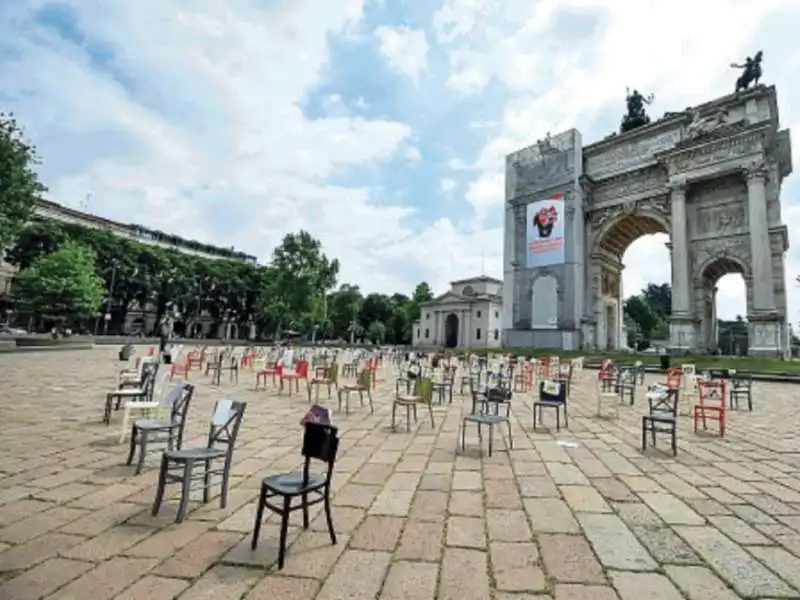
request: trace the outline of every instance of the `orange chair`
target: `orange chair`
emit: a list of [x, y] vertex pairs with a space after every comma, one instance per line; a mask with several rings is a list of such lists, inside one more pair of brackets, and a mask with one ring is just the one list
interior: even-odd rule
[[187, 356], [186, 360], [181, 363], [172, 363], [170, 366], [170, 381], [176, 376], [183, 377], [181, 378], [189, 380], [189, 374], [191, 370], [191, 363], [188, 356]]
[[309, 364], [308, 360], [301, 360], [296, 363], [295, 369], [293, 371], [283, 370], [280, 376], [280, 391], [283, 391], [284, 387], [284, 381], [289, 381], [289, 395], [292, 395], [292, 382], [294, 382], [296, 391], [299, 392], [299, 384], [300, 380], [308, 380]]
[[698, 429], [698, 422], [702, 421], [704, 431], [707, 430], [707, 420], [717, 421], [719, 426], [719, 433], [720, 437], [724, 437], [726, 426], [726, 409], [727, 389], [726, 382], [722, 381], [698, 381], [698, 402], [693, 408], [692, 414], [694, 423], [694, 432], [697, 433]]
[[206, 348], [202, 348], [201, 350], [195, 350], [189, 353], [187, 357], [187, 361], [190, 367], [195, 367], [202, 372], [204, 366], [205, 360]]
[[671, 389], [676, 389], [680, 390], [682, 388], [683, 370], [680, 368], [671, 368], [667, 370], [667, 377], [666, 386]]

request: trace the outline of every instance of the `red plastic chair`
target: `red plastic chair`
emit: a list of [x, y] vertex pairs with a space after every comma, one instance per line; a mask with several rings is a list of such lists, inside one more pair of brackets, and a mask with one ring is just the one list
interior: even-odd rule
[[296, 363], [295, 369], [293, 371], [283, 370], [280, 376], [280, 391], [284, 390], [284, 381], [289, 381], [289, 395], [292, 395], [292, 382], [294, 382], [296, 391], [299, 392], [299, 384], [300, 380], [308, 380], [309, 364], [308, 360], [301, 360]]

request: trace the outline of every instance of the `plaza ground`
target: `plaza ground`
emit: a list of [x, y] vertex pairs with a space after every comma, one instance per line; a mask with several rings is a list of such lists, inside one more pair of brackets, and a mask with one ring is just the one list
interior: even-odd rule
[[593, 373], [587, 372], [573, 387], [569, 430], [531, 432], [531, 395], [517, 394], [513, 402], [514, 449], [507, 452], [497, 434], [494, 455], [479, 455], [474, 428], [469, 430], [467, 453], [457, 452], [457, 430], [470, 402], [457, 394], [452, 405], [437, 408], [435, 429], [422, 414], [410, 433], [389, 431], [394, 383], [390, 368], [384, 369], [375, 396], [375, 415], [355, 405], [349, 417], [334, 415], [343, 439], [334, 477], [334, 518], [340, 543], [330, 546], [322, 513], [315, 513], [309, 532], [293, 526], [285, 570], [278, 572], [272, 566], [278, 521], [270, 516], [262, 531], [262, 544], [255, 556], [248, 550], [260, 477], [297, 468], [302, 431], [297, 423], [307, 407], [305, 394], [289, 396], [253, 391], [254, 376], [243, 370], [238, 386], [223, 379], [220, 389], [200, 375], [189, 419], [187, 446], [203, 444], [214, 400], [224, 397], [246, 400], [248, 405], [234, 460], [232, 487], [227, 508], [196, 504], [184, 524], [174, 525], [175, 504], [166, 505], [158, 517], [149, 516], [156, 482], [154, 457], [140, 477], [124, 464], [128, 447], [119, 444], [120, 412], [108, 428], [100, 423], [105, 392], [115, 386], [117, 347], [88, 351], [0, 355], [0, 424], [0, 599], [185, 600], [211, 599], [384, 600], [603, 600], [785, 598], [800, 595], [800, 445], [798, 441], [797, 386], [759, 382], [754, 385], [755, 413], [730, 412], [726, 438], [692, 435], [688, 418], [681, 419], [678, 456], [639, 448], [643, 395], [634, 407], [621, 407], [618, 420], [596, 419]]

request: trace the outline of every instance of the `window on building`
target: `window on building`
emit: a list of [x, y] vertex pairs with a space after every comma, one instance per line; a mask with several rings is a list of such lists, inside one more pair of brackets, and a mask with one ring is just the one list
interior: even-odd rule
[[426, 320], [429, 320], [430, 318], [430, 312], [427, 312], [426, 315]]
[[477, 328], [476, 331], [476, 340], [480, 340], [481, 338], [481, 328]]
[[499, 316], [499, 311], [495, 311], [495, 318], [499, 318], [500, 314]]
[[497, 329], [494, 330], [494, 334], [493, 336], [495, 341], [497, 341], [499, 338], [499, 330]]
[[417, 332], [417, 338], [419, 338], [421, 333], [420, 329], [418, 327]]
[[425, 339], [428, 339], [429, 337], [429, 329], [426, 329], [425, 332]]
[[481, 312], [479, 309], [476, 313], [476, 317], [479, 318], [480, 318], [482, 313]]

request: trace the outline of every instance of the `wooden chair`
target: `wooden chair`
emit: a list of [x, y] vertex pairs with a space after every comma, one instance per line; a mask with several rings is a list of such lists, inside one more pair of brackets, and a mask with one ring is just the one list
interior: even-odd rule
[[707, 421], [710, 420], [718, 423], [720, 437], [724, 437], [726, 425], [726, 382], [715, 380], [710, 381], [702, 381], [698, 382], [698, 402], [693, 408], [692, 414], [694, 423], [694, 432], [698, 433], [698, 424], [702, 421], [703, 430], [707, 431]]
[[[335, 545], [337, 540], [333, 522], [330, 500], [331, 480], [339, 445], [338, 431], [334, 426], [309, 421], [305, 423], [302, 451], [304, 459], [302, 471], [279, 474], [267, 477], [262, 480], [251, 542], [251, 550], [256, 551], [265, 509], [277, 514], [281, 517], [278, 557], [278, 569], [284, 568], [288, 528], [291, 513], [302, 509], [303, 529], [309, 529], [309, 507], [319, 503], [323, 503], [331, 543]], [[312, 459], [325, 463], [326, 469], [324, 473], [315, 473], [310, 470]], [[273, 498], [280, 499], [279, 503], [272, 503]], [[293, 502], [299, 498], [300, 503]]]
[[677, 455], [677, 410], [679, 389], [659, 386], [651, 386], [646, 395], [649, 406], [649, 413], [642, 417], [642, 451], [646, 450], [649, 432], [653, 447], [656, 446], [657, 433], [666, 433], [670, 434], [671, 448], [673, 455]]
[[338, 378], [339, 366], [336, 362], [324, 367], [319, 368], [314, 377], [308, 381], [307, 391], [309, 403], [312, 401], [312, 388], [315, 392], [315, 398], [319, 400], [319, 389], [323, 386], [327, 387], [328, 398], [330, 399], [332, 395], [332, 389], [336, 388], [338, 394]]
[[398, 407], [405, 407], [406, 411], [406, 430], [410, 432], [410, 424], [413, 413], [414, 422], [417, 420], [417, 406], [421, 404], [427, 406], [432, 428], [435, 428], [435, 422], [432, 408], [433, 390], [433, 383], [431, 379], [427, 377], [416, 379], [415, 389], [412, 394], [398, 394], [395, 399], [392, 406], [392, 421], [391, 426], [393, 430], [396, 429], [396, 412]]
[[370, 413], [374, 413], [374, 408], [372, 394], [372, 372], [368, 369], [364, 369], [358, 375], [356, 382], [342, 385], [338, 390], [337, 396], [338, 404], [338, 411], [341, 411], [343, 404], [345, 409], [345, 415], [349, 415], [349, 406], [350, 394], [354, 392], [358, 393], [361, 406], [364, 407], [364, 395], [366, 394], [370, 410]]

